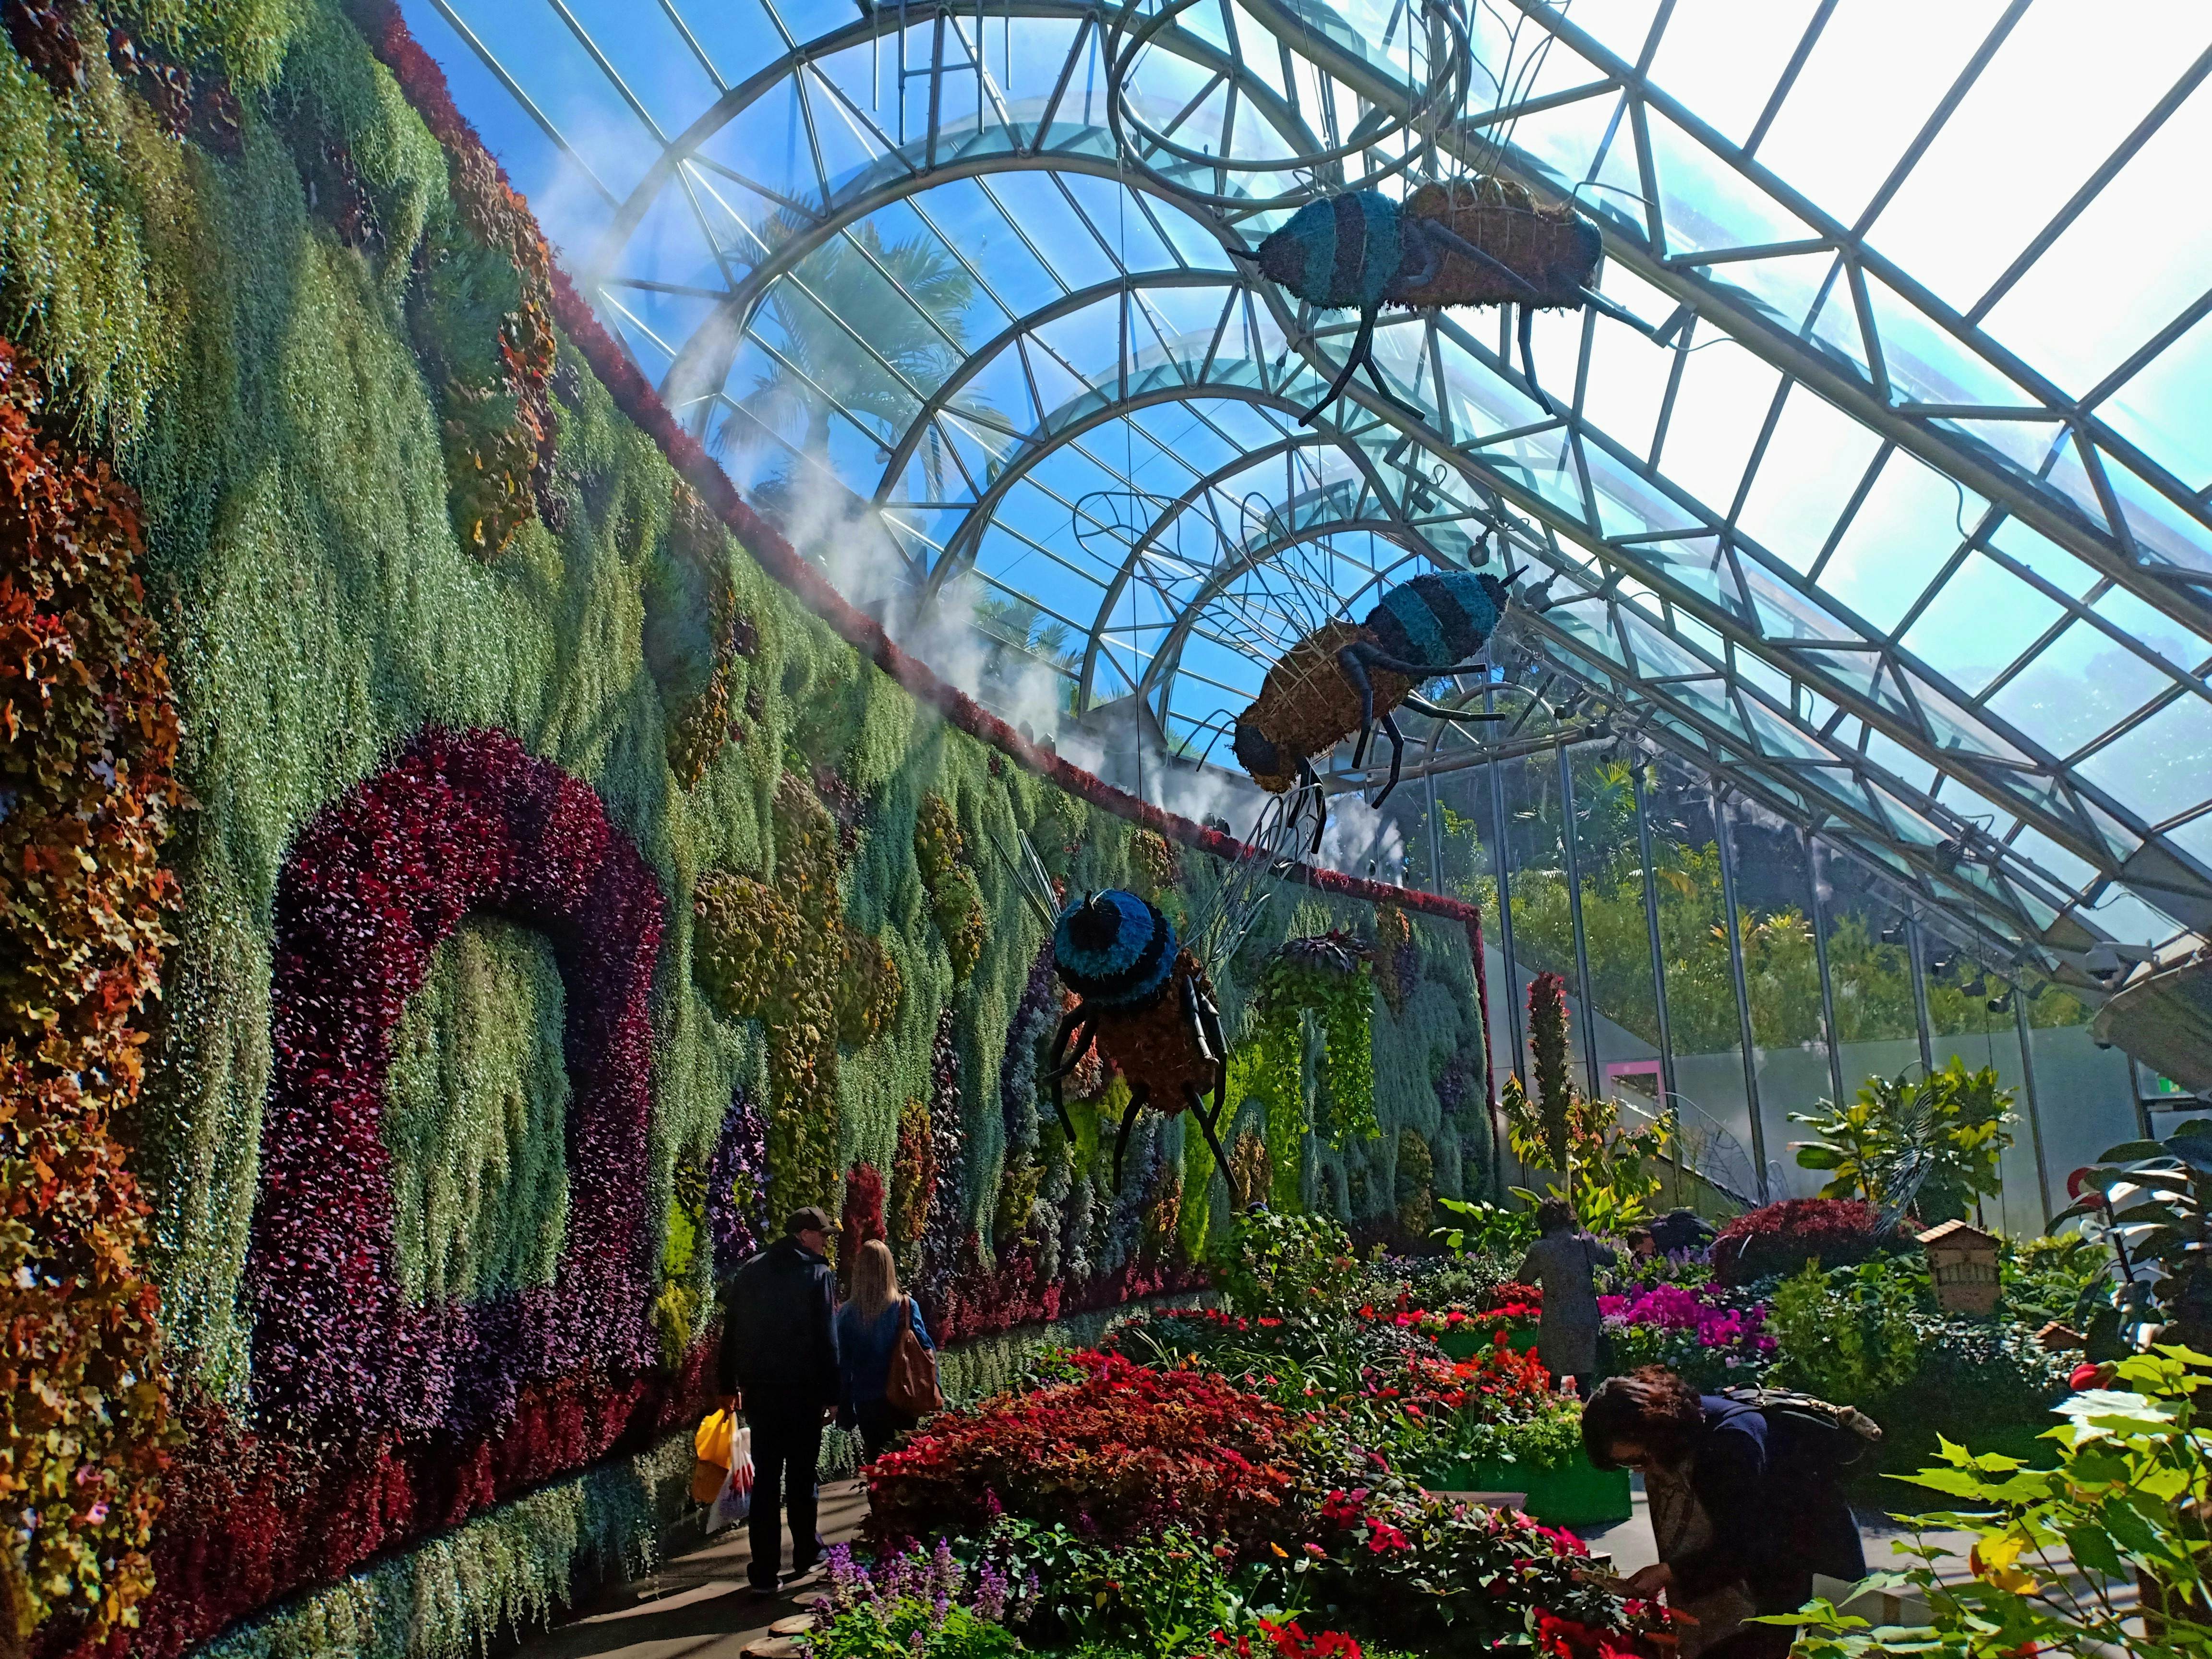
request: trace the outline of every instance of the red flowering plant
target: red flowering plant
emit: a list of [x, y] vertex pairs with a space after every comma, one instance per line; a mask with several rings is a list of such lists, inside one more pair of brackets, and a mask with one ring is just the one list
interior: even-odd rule
[[1616, 1632], [1627, 1627], [1628, 1614], [1575, 1534], [1541, 1526], [1520, 1511], [1473, 1506], [1425, 1492], [1370, 1455], [1366, 1483], [1328, 1491], [1319, 1505], [1320, 1538], [1305, 1547], [1318, 1581], [1316, 1599], [1361, 1611], [1366, 1624], [1396, 1638], [1431, 1645], [1448, 1634], [1455, 1643], [1485, 1644], [1524, 1633], [1530, 1608], [1551, 1609], [1593, 1629]]
[[1666, 1611], [1657, 1604], [1630, 1600], [1625, 1604], [1621, 1627], [1594, 1627], [1535, 1607], [1529, 1609], [1528, 1622], [1535, 1651], [1549, 1659], [1664, 1659], [1676, 1651], [1676, 1638], [1671, 1634]]
[[900, 1537], [978, 1528], [1004, 1513], [1048, 1522], [1062, 1522], [1103, 1540], [1137, 1538], [1173, 1523], [1247, 1549], [1297, 1530], [1293, 1499], [1299, 1486], [1301, 1417], [1206, 1372], [1142, 1367], [1119, 1355], [1085, 1351], [1066, 1357], [1079, 1376], [1015, 1390], [934, 1419], [927, 1431], [868, 1468], [873, 1528], [880, 1536]]
[[1540, 1285], [1509, 1280], [1494, 1287], [1486, 1295], [1477, 1312], [1486, 1319], [1514, 1322], [1534, 1322], [1541, 1317], [1542, 1292]]

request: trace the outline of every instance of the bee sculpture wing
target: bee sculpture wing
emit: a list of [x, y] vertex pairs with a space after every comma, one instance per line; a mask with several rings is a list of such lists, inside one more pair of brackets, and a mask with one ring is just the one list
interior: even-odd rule
[[1275, 896], [1280, 881], [1297, 868], [1301, 842], [1301, 814], [1309, 787], [1302, 786], [1282, 796], [1269, 796], [1241, 851], [1223, 872], [1219, 884], [1194, 908], [1189, 938], [1203, 967], [1211, 975], [1233, 959]]
[[1011, 854], [995, 836], [989, 837], [994, 850], [1020, 892], [1048, 933], [1054, 927], [1060, 906], [1049, 874], [1025, 832], [1017, 831], [1021, 856]]

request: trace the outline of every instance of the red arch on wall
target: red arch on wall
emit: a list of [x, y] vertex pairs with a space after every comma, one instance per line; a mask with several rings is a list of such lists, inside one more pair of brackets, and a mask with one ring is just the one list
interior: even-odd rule
[[[422, 732], [390, 764], [316, 815], [296, 839], [276, 885], [271, 993], [272, 1080], [261, 1134], [261, 1176], [247, 1260], [257, 1407], [264, 1419], [295, 1431], [476, 1430], [509, 1413], [520, 1385], [588, 1370], [617, 1373], [655, 1363], [650, 1335], [646, 1182], [652, 1038], [650, 998], [665, 906], [651, 872], [590, 787], [499, 731]], [[475, 1303], [404, 1306], [394, 1269], [391, 1160], [380, 1130], [393, 1032], [408, 999], [424, 983], [435, 948], [470, 914], [495, 915], [543, 933], [550, 940], [566, 991], [565, 1056], [572, 1091], [566, 1132], [570, 1215], [555, 1283]]]

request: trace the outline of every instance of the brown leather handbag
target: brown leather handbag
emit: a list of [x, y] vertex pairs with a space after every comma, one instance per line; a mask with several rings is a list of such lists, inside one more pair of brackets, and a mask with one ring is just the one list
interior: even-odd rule
[[939, 1385], [936, 1353], [925, 1346], [913, 1328], [910, 1298], [902, 1298], [898, 1333], [888, 1369], [884, 1399], [896, 1411], [916, 1418], [943, 1409], [944, 1402]]

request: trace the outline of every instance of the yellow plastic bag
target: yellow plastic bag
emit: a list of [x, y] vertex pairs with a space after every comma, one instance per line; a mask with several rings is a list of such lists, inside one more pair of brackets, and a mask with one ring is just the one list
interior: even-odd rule
[[722, 1487], [732, 1462], [735, 1422], [732, 1413], [718, 1408], [703, 1419], [695, 1434], [695, 1461], [691, 1486], [695, 1502], [712, 1503]]

